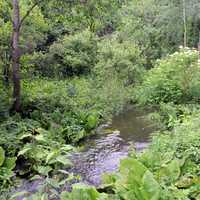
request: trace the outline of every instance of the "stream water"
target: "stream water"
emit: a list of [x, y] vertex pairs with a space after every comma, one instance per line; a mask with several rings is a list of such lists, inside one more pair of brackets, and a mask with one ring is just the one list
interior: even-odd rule
[[[130, 147], [133, 146], [135, 147], [136, 151], [140, 151], [147, 147], [150, 142], [150, 134], [156, 130], [156, 126], [147, 118], [147, 114], [152, 111], [145, 109], [134, 108], [132, 107], [125, 110], [120, 114], [114, 117], [110, 125], [103, 125], [98, 128], [95, 135], [84, 140], [83, 143], [83, 148], [78, 152], [72, 154], [71, 159], [74, 165], [70, 170], [74, 175], [80, 175], [82, 182], [95, 186], [99, 186], [101, 182], [101, 177], [103, 173], [117, 171], [121, 159], [127, 157]], [[38, 186], [43, 182], [42, 180], [36, 181], [31, 181], [25, 180], [22, 186], [14, 192], [24, 191], [24, 190], [32, 194], [38, 190]], [[23, 198], [19, 198], [20, 200]]]
[[136, 151], [140, 151], [147, 147], [150, 141], [150, 133], [155, 132], [156, 127], [151, 121], [147, 119], [147, 114], [151, 111], [143, 110], [133, 107], [126, 110], [122, 113], [114, 117], [111, 124], [99, 127], [96, 134], [84, 141], [84, 149], [80, 152], [73, 154], [71, 158], [74, 164], [71, 170], [74, 174], [79, 174], [82, 178], [83, 182], [93, 185], [98, 186], [101, 182], [101, 177], [103, 173], [116, 171], [119, 165], [121, 159], [127, 157], [130, 147], [134, 145]]

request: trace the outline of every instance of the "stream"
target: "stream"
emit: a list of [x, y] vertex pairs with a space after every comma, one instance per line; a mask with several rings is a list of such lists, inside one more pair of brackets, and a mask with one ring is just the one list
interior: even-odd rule
[[132, 107], [125, 110], [120, 114], [114, 117], [111, 124], [102, 126], [97, 129], [97, 134], [89, 138], [84, 141], [84, 148], [81, 152], [75, 153], [72, 156], [73, 167], [71, 170], [72, 173], [80, 175], [84, 183], [96, 186], [100, 185], [101, 181], [101, 177], [103, 173], [112, 172], [116, 171], [119, 166], [120, 160], [127, 157], [130, 147], [130, 146], [134, 146], [136, 151], [140, 151], [147, 147], [150, 141], [150, 134], [156, 130], [156, 126], [151, 121], [147, 119], [147, 114], [151, 112], [150, 110], [144, 110], [137, 108]]
[[[130, 147], [134, 147], [136, 151], [141, 151], [149, 145], [150, 141], [150, 134], [156, 130], [156, 125], [152, 123], [152, 121], [148, 120], [147, 115], [153, 111], [146, 109], [141, 109], [134, 107], [129, 107], [119, 114], [113, 117], [112, 123], [100, 126], [96, 131], [96, 134], [84, 140], [83, 141], [80, 148], [81, 150], [72, 154], [70, 158], [74, 166], [68, 171], [75, 175], [79, 175], [81, 178], [81, 182], [91, 185], [98, 186], [101, 184], [101, 177], [103, 173], [114, 172], [119, 168], [120, 160], [127, 157], [130, 149]], [[16, 189], [15, 192], [26, 191], [30, 194], [34, 193], [38, 190], [38, 186], [43, 182], [43, 180], [35, 181], [31, 181], [25, 180], [22, 185], [22, 186]], [[23, 198], [19, 198], [20, 200]]]

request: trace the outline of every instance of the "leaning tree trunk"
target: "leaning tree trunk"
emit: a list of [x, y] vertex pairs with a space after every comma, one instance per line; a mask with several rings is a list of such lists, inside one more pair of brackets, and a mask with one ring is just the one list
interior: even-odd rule
[[13, 97], [14, 101], [12, 109], [13, 111], [20, 112], [20, 94], [21, 90], [20, 83], [20, 50], [19, 45], [20, 27], [20, 13], [19, 4], [19, 0], [13, 0], [13, 24], [12, 43], [12, 68], [13, 78]]

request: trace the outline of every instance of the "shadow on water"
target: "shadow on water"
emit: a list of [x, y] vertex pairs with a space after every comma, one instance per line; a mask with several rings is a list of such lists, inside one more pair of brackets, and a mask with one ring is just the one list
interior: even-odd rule
[[101, 182], [101, 175], [106, 172], [111, 172], [116, 171], [119, 165], [121, 159], [127, 157], [130, 148], [133, 144], [136, 150], [136, 151], [140, 151], [147, 147], [150, 141], [150, 134], [156, 130], [156, 126], [146, 117], [152, 110], [144, 110], [137, 108], [129, 108], [122, 113], [114, 117], [111, 124], [100, 127], [99, 128], [96, 135], [84, 141], [84, 149], [80, 152], [72, 154], [72, 160], [74, 164], [73, 168], [71, 170], [74, 174], [78, 174], [82, 177], [82, 181], [88, 184], [98, 186]]

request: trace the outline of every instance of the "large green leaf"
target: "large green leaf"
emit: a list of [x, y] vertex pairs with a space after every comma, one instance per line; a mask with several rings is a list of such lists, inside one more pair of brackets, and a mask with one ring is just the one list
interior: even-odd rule
[[72, 165], [72, 162], [68, 159], [66, 155], [61, 155], [59, 156], [55, 159], [66, 167], [68, 167]]
[[160, 198], [160, 187], [158, 183], [154, 178], [153, 174], [148, 170], [147, 170], [144, 175], [142, 179], [142, 184], [143, 186], [141, 192], [142, 190], [142, 196], [146, 198], [143, 199], [150, 200], [159, 200]]
[[39, 134], [34, 137], [36, 141], [43, 143], [41, 142], [47, 142], [47, 140], [44, 135], [40, 134]]
[[167, 167], [167, 168], [169, 172], [170, 177], [171, 176], [173, 181], [176, 181], [179, 177], [181, 173], [179, 161], [177, 160], [173, 160]]
[[180, 164], [179, 165], [179, 160], [175, 159], [176, 160], [172, 160], [169, 164], [164, 166], [158, 171], [158, 175], [159, 179], [164, 179], [162, 178], [168, 179], [169, 182], [175, 182], [179, 177], [181, 173]]
[[14, 158], [6, 158], [4, 163], [3, 166], [4, 167], [10, 170], [13, 170], [15, 168], [16, 162], [16, 157], [12, 157]]
[[13, 175], [14, 175], [13, 171], [7, 168], [3, 167], [1, 167], [0, 170], [0, 180], [8, 180], [8, 182]]
[[18, 152], [18, 156], [23, 155], [24, 155], [31, 150], [32, 150], [32, 147], [28, 146], [25, 146], [22, 150]]
[[88, 186], [80, 183], [76, 184], [74, 184], [73, 187], [72, 193], [68, 193], [66, 192], [61, 195], [61, 199], [64, 200], [101, 200], [108, 200], [107, 195], [98, 193], [95, 187]]
[[64, 145], [59, 149], [64, 152], [68, 152], [73, 150], [73, 146], [69, 145]]
[[120, 172], [121, 174], [126, 176], [130, 173], [134, 174], [135, 177], [139, 182], [140, 180], [143, 176], [147, 169], [144, 165], [137, 160], [133, 158], [128, 158], [123, 160], [122, 160], [120, 164]]
[[53, 170], [52, 169], [50, 166], [36, 166], [35, 169], [39, 174], [43, 175], [48, 176], [48, 173]]
[[0, 148], [0, 166], [2, 166], [4, 162], [5, 158], [5, 152], [3, 148], [1, 146]]
[[87, 128], [92, 129], [96, 127], [97, 125], [98, 120], [98, 116], [96, 115], [89, 115], [87, 118], [87, 125], [86, 123]]
[[42, 128], [38, 128], [34, 130], [36, 131], [35, 132], [40, 134], [43, 135], [48, 135], [49, 132], [46, 130]]
[[49, 163], [51, 162], [49, 161], [51, 161], [57, 157], [59, 155], [59, 151], [57, 150], [53, 150], [55, 151], [50, 152], [47, 157], [46, 160], [46, 164]]

